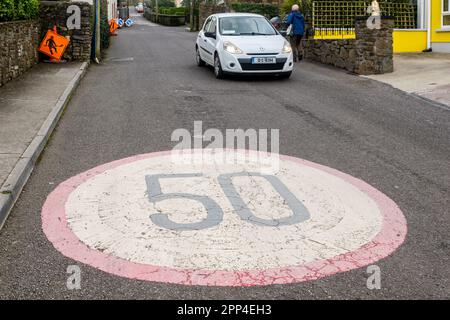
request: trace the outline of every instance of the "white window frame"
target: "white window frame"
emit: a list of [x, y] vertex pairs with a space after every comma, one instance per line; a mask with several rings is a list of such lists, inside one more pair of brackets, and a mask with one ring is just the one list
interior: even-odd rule
[[[450, 29], [450, 24], [446, 25], [444, 25], [444, 16], [450, 16], [450, 0], [442, 0], [441, 3], [441, 28], [444, 29]], [[447, 2], [448, 4], [448, 11], [444, 11], [444, 3]]]

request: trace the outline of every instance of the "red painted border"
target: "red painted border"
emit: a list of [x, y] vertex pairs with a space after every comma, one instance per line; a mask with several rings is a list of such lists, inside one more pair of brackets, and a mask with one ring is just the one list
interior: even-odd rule
[[223, 271], [219, 270], [198, 270], [180, 269], [142, 264], [128, 261], [90, 248], [80, 241], [67, 224], [65, 213], [65, 204], [71, 192], [88, 179], [107, 170], [132, 162], [148, 158], [170, 154], [171, 151], [160, 152], [138, 155], [115, 161], [96, 167], [62, 182], [48, 197], [42, 209], [42, 226], [44, 232], [55, 248], [68, 257], [109, 273], [120, 276], [135, 279], [167, 283], [190, 285], [225, 286], [249, 286], [293, 283], [312, 280], [366, 266], [388, 256], [402, 244], [406, 236], [407, 230], [406, 220], [398, 206], [387, 196], [363, 181], [331, 168], [301, 159], [288, 156], [280, 155], [280, 159], [287, 160], [325, 171], [350, 183], [371, 197], [377, 204], [383, 217], [382, 229], [371, 242], [354, 251], [327, 259], [319, 260], [302, 265], [262, 270]]

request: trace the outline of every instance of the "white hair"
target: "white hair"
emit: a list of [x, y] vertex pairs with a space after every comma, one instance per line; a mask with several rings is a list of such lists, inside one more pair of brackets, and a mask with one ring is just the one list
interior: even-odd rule
[[292, 7], [292, 11], [299, 11], [299, 6], [296, 4], [295, 3]]

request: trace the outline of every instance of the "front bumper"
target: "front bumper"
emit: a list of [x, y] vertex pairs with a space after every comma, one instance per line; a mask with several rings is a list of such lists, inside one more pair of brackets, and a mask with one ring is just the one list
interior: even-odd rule
[[[245, 54], [235, 55], [224, 51], [220, 57], [222, 68], [224, 72], [228, 73], [251, 74], [279, 74], [288, 73], [293, 70], [293, 54], [259, 54], [255, 55], [249, 54]], [[252, 64], [252, 57], [276, 57], [276, 64]]]

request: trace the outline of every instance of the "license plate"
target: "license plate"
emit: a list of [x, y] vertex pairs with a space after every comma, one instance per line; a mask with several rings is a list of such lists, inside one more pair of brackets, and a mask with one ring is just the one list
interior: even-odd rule
[[276, 58], [274, 57], [253, 57], [252, 60], [252, 64], [275, 64], [276, 62]]

